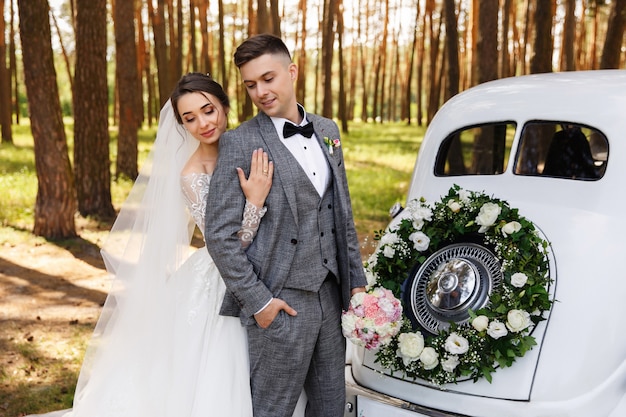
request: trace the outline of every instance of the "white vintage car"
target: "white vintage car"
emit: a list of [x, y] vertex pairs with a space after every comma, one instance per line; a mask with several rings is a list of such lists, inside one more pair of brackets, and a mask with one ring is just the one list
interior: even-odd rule
[[[401, 251], [398, 245], [402, 221], [415, 232], [437, 220], [439, 229], [411, 237], [414, 261], [394, 277], [400, 283], [406, 324], [402, 331], [412, 336], [382, 348], [370, 349], [349, 343], [346, 371], [347, 402], [345, 416], [371, 417], [462, 416], [499, 417], [625, 417], [626, 413], [626, 185], [626, 70], [608, 70], [542, 74], [508, 78], [481, 84], [451, 98], [436, 114], [424, 137], [413, 174], [406, 206], [391, 222], [387, 233], [398, 232], [379, 242], [379, 248], [367, 264], [375, 276], [377, 261], [390, 265]], [[491, 220], [482, 211], [463, 224], [451, 221], [474, 203], [492, 200], [501, 206]], [[540, 243], [531, 251], [513, 238], [524, 233]], [[529, 269], [523, 258], [527, 253], [544, 258]], [[507, 320], [513, 302], [517, 302], [518, 326]], [[545, 293], [535, 292], [538, 282], [545, 288]], [[528, 297], [533, 284], [536, 298]]]

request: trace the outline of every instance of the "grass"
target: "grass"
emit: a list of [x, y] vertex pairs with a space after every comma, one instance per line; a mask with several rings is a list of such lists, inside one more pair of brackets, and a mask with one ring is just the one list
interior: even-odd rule
[[[384, 227], [389, 219], [388, 210], [395, 203], [405, 201], [411, 174], [424, 131], [423, 128], [397, 123], [376, 124], [352, 123], [347, 134], [342, 134], [342, 143], [353, 206], [355, 222], [359, 236], [367, 236]], [[29, 125], [14, 126], [14, 145], [0, 144], [0, 196], [0, 212], [1, 226], [23, 230], [32, 230], [34, 207], [37, 190], [37, 181], [34, 162], [33, 142]], [[114, 206], [119, 207], [132, 187], [132, 182], [125, 179], [112, 180], [111, 191]], [[139, 163], [148, 155], [155, 132], [155, 127], [139, 130]], [[72, 153], [72, 132], [73, 126], [71, 120], [66, 120], [66, 129], [68, 138], [70, 157]], [[115, 138], [116, 132], [112, 130], [111, 160], [116, 156]]]
[[[364, 256], [372, 252], [374, 232], [385, 227], [389, 220], [388, 210], [396, 202], [405, 202], [411, 175], [423, 134], [423, 128], [401, 124], [378, 124], [352, 123], [348, 134], [342, 134], [342, 143], [351, 195], [355, 222]], [[0, 339], [0, 351], [10, 352], [10, 373], [0, 366], [0, 417], [17, 417], [20, 412], [35, 413], [71, 407], [73, 394], [85, 347], [93, 329], [93, 323], [83, 323], [72, 326], [69, 340], [61, 340], [46, 328], [40, 331], [45, 337], [32, 342], [25, 340], [17, 325]], [[79, 238], [55, 242], [48, 242], [31, 234], [37, 185], [34, 163], [33, 142], [28, 125], [14, 126], [14, 145], [0, 144], [0, 245], [26, 244], [32, 247], [46, 243], [60, 246], [75, 254], [81, 251], [92, 250], [103, 240], [110, 225], [101, 223], [93, 219], [77, 219]], [[114, 207], [119, 207], [132, 187], [132, 181], [121, 179], [112, 182], [111, 190]], [[139, 147], [139, 161], [143, 160], [148, 153], [155, 133], [155, 128], [140, 130]], [[72, 120], [65, 120], [71, 160]], [[115, 158], [115, 133], [112, 128], [111, 160]]]

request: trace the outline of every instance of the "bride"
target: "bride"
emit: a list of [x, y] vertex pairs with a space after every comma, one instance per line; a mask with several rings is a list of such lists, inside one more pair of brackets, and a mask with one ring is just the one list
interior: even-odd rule
[[[106, 266], [112, 277], [111, 288], [84, 359], [74, 398], [73, 409], [47, 413], [47, 417], [134, 417], [207, 416], [252, 417], [246, 332], [237, 318], [220, 316], [219, 310], [225, 290], [222, 279], [206, 248], [201, 248], [190, 254], [190, 243], [194, 228], [204, 231], [205, 210], [210, 181], [217, 159], [219, 138], [226, 128], [229, 101], [221, 86], [207, 75], [192, 73], [183, 76], [161, 111], [157, 136], [152, 151], [120, 212], [102, 252]], [[249, 177], [237, 166], [240, 183], [247, 199], [239, 235], [243, 251], [251, 243], [265, 211], [263, 205], [272, 183], [273, 166], [266, 153], [259, 149], [253, 153]], [[303, 416], [306, 398], [303, 393], [293, 416]]]

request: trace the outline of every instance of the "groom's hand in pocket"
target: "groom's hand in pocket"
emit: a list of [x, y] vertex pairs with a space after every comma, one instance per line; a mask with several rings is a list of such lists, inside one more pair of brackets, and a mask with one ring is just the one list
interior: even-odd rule
[[275, 298], [262, 310], [253, 316], [260, 327], [265, 329], [265, 328], [269, 327], [281, 310], [283, 310], [288, 314], [292, 316], [297, 315], [297, 312], [291, 307], [282, 299]]

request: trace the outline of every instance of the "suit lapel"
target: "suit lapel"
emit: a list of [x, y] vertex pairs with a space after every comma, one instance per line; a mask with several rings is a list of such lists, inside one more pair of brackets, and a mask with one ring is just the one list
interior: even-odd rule
[[273, 123], [269, 117], [263, 113], [259, 113], [258, 118], [262, 137], [267, 147], [267, 150], [271, 160], [273, 160], [276, 168], [273, 174], [279, 178], [288, 203], [296, 224], [298, 224], [298, 213], [296, 201], [296, 193], [295, 182], [291, 180], [298, 175], [297, 170], [300, 166], [293, 166], [298, 163], [291, 155], [290, 151], [283, 145], [276, 131]]
[[330, 153], [327, 146], [324, 142], [323, 138], [329, 136], [324, 127], [325, 126], [321, 126], [320, 120], [316, 120], [314, 124], [315, 135], [319, 144], [321, 147], [324, 154], [327, 162], [330, 167], [330, 171], [332, 176], [331, 180], [334, 181], [337, 177], [337, 171], [336, 161]]

